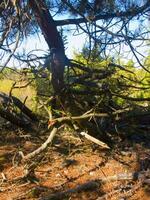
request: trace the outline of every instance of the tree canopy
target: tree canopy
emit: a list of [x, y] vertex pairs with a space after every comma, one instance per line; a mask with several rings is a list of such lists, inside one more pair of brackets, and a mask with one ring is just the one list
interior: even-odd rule
[[[149, 21], [149, 16], [150, 4], [148, 0], [138, 1], [130, 0], [126, 1], [122, 0], [108, 0], [99, 1], [95, 0], [89, 1], [75, 1], [59, 0], [47, 1], [5, 0], [0, 3], [0, 10], [1, 14], [0, 19], [1, 22], [0, 27], [1, 32], [0, 36], [1, 60], [2, 60], [6, 52], [9, 56], [8, 61], [12, 58], [20, 59], [17, 49], [23, 40], [28, 38], [32, 35], [41, 32], [44, 36], [49, 48], [63, 48], [64, 44], [62, 40], [62, 34], [67, 35], [65, 31], [68, 28], [72, 33], [79, 34], [85, 33], [88, 40], [88, 46], [92, 49], [95, 45], [99, 46], [101, 55], [106, 56], [111, 55], [115, 48], [116, 54], [121, 53], [124, 46], [128, 46], [130, 50], [135, 57], [140, 66], [142, 66], [142, 62], [139, 58], [140, 54], [142, 54], [138, 47], [149, 43], [149, 29], [148, 25]], [[29, 61], [30, 54], [23, 56]]]

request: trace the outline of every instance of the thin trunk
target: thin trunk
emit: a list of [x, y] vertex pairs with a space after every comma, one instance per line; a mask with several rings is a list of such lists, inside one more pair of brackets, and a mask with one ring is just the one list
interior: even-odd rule
[[42, 0], [29, 0], [29, 3], [32, 10], [34, 14], [36, 20], [41, 30], [48, 45], [51, 52], [51, 59], [52, 79], [52, 83], [54, 90], [57, 94], [60, 94], [61, 93], [63, 88], [64, 88], [64, 77], [63, 79], [64, 73], [65, 61], [66, 59], [65, 54], [63, 41], [58, 31], [55, 23], [46, 5], [46, 2]]

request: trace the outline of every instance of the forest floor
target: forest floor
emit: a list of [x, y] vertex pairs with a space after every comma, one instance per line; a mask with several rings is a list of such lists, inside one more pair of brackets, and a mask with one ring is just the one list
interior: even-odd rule
[[[53, 143], [43, 155], [42, 160], [37, 165], [35, 172], [36, 179], [26, 181], [20, 178], [24, 176], [24, 165], [19, 163], [18, 152], [21, 151], [26, 155], [39, 147], [42, 142], [36, 137], [32, 137], [29, 133], [13, 128], [1, 126], [0, 143], [0, 200], [44, 200], [48, 199], [75, 200], [103, 200], [107, 199], [112, 200], [150, 200], [150, 146], [149, 142], [150, 136], [138, 137], [133, 137], [117, 141], [113, 148], [109, 150], [103, 150], [98, 146], [88, 141], [69, 131], [61, 132], [56, 135]], [[49, 134], [48, 132], [41, 138], [45, 141]], [[131, 174], [138, 174], [138, 178], [131, 178]]]

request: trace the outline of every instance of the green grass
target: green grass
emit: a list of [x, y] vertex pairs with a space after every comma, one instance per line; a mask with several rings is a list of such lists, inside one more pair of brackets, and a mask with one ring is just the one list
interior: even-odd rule
[[[24, 102], [26, 98], [26, 102], [25, 104], [29, 107], [31, 108], [29, 109], [35, 110], [36, 108], [36, 100], [35, 102], [36, 93], [37, 93], [35, 88], [34, 87], [29, 85], [30, 86], [28, 86], [24, 88], [16, 88], [12, 90], [12, 95], [17, 97], [18, 98], [23, 102]], [[5, 92], [3, 93], [9, 94], [13, 84], [14, 84], [14, 81], [6, 79], [2, 79], [4, 80], [0, 80], [0, 92]], [[20, 86], [25, 84], [26, 83], [21, 83], [20, 82]], [[17, 87], [19, 84], [19, 83], [17, 83]]]

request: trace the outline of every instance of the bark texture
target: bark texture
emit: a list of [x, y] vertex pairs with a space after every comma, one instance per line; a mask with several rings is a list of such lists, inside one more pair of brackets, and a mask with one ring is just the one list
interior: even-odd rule
[[57, 93], [55, 94], [60, 94], [62, 91], [64, 87], [64, 78], [63, 78], [65, 63], [66, 58], [65, 54], [63, 41], [57, 29], [55, 22], [52, 17], [48, 9], [45, 1], [41, 0], [38, 1], [34, 0], [29, 0], [29, 3], [31, 8], [33, 12], [37, 22], [40, 28], [49, 47], [51, 54], [51, 59], [50, 61], [52, 73], [52, 83], [54, 90]]

